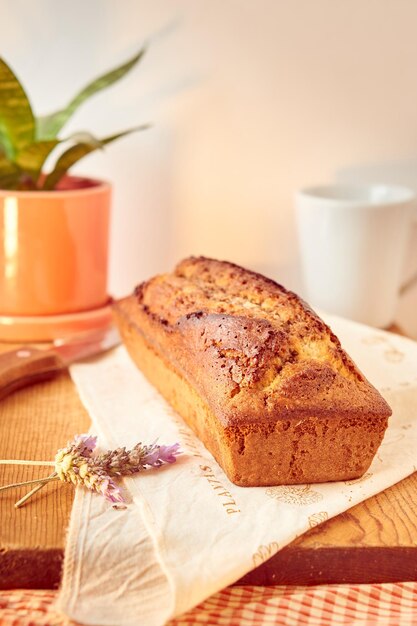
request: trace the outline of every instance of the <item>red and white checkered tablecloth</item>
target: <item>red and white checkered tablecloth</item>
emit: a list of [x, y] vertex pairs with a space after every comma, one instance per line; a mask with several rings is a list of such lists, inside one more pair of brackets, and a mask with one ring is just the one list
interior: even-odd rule
[[[216, 626], [346, 626], [417, 626], [417, 582], [404, 582], [367, 585], [337, 585], [302, 587], [286, 586], [258, 587], [240, 586], [230, 587], [216, 594], [191, 611], [171, 622], [169, 626], [211, 625]], [[0, 626], [62, 626], [69, 624], [52, 608], [56, 592], [41, 590], [13, 590], [0, 592]]]

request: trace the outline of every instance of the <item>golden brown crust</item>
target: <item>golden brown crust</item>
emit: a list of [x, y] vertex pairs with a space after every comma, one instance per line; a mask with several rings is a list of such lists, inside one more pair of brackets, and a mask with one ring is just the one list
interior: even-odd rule
[[[298, 420], [323, 420], [336, 427], [337, 420], [377, 420], [381, 427], [376, 429], [378, 443], [381, 439], [391, 410], [381, 396], [364, 377], [343, 350], [337, 338], [318, 316], [297, 296], [271, 280], [227, 262], [192, 257], [180, 263], [172, 274], [158, 276], [139, 286], [134, 295], [115, 304], [115, 311], [121, 328], [129, 328], [129, 345], [132, 328], [161, 359], [198, 394], [215, 420], [209, 426], [217, 423], [222, 446], [241, 448], [242, 431], [251, 439], [250, 430], [273, 433], [280, 430], [279, 422]], [[239, 484], [247, 484], [236, 470], [236, 457], [228, 471], [229, 475], [239, 474]], [[249, 459], [250, 454], [245, 443], [246, 451], [239, 454]], [[361, 459], [358, 466], [365, 466]]]

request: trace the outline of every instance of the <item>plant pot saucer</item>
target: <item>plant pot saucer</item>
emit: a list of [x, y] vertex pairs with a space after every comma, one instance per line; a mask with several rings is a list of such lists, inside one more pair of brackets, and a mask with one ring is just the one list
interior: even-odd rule
[[26, 342], [45, 342], [89, 331], [107, 327], [112, 323], [111, 305], [111, 298], [103, 307], [80, 312], [56, 315], [22, 316], [13, 315], [9, 316], [0, 315], [0, 341], [17, 343]]

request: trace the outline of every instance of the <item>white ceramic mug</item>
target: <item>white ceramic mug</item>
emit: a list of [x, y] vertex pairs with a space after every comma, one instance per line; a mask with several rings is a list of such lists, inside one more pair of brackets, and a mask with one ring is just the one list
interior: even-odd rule
[[408, 241], [415, 197], [414, 192], [404, 187], [380, 185], [350, 185], [336, 184], [304, 188], [296, 193], [296, 212], [301, 258], [306, 290], [306, 298], [313, 307], [370, 325], [383, 328], [388, 326], [394, 321], [401, 281], [405, 253]]

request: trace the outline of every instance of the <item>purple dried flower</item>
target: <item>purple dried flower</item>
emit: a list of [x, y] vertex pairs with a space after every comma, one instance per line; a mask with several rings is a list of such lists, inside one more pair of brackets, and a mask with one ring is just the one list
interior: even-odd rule
[[82, 434], [80, 435], [76, 435], [71, 445], [75, 451], [76, 449], [78, 453], [83, 456], [90, 456], [96, 447], [97, 443], [97, 438], [98, 437], [86, 434]]
[[[55, 472], [45, 480], [38, 481], [44, 484], [50, 480], [60, 480], [71, 483], [77, 486], [82, 485], [102, 495], [113, 504], [124, 503], [122, 492], [112, 477], [127, 476], [141, 471], [149, 467], [157, 468], [166, 463], [175, 463], [177, 455], [181, 453], [178, 442], [170, 446], [153, 444], [148, 446], [138, 443], [130, 451], [123, 447], [101, 454], [92, 456], [97, 444], [97, 437], [86, 434], [81, 434], [74, 437], [73, 441], [68, 443], [66, 447], [58, 450], [55, 456]], [[25, 500], [24, 498], [15, 505], [20, 506]]]
[[113, 503], [124, 503], [124, 499], [120, 488], [116, 485], [112, 479], [107, 476], [104, 476], [96, 490], [106, 497], [106, 499]]
[[158, 467], [165, 463], [174, 463], [176, 460], [176, 455], [179, 454], [179, 450], [180, 444], [176, 443], [168, 446], [162, 445], [155, 445], [151, 447], [149, 451], [143, 456], [142, 461], [143, 465], [148, 465], [154, 467]]
[[58, 451], [55, 458], [55, 471], [59, 479], [67, 482], [71, 482], [75, 485], [82, 485], [105, 496], [111, 503], [123, 503], [124, 501], [121, 490], [111, 478], [117, 476], [131, 475], [149, 467], [157, 468], [166, 463], [174, 463], [179, 452], [179, 443], [167, 446], [154, 444], [147, 446], [139, 443], [131, 450], [127, 451], [124, 447], [98, 455], [92, 456], [97, 444], [97, 437], [86, 434], [76, 436], [66, 447]]
[[165, 463], [173, 463], [176, 459], [176, 455], [180, 454], [178, 443], [168, 446], [162, 446], [154, 444], [148, 446], [138, 443], [130, 451], [123, 447], [92, 457], [91, 461], [95, 469], [102, 471], [111, 476], [124, 476], [133, 474], [142, 471], [148, 467], [152, 467], [156, 468]]

